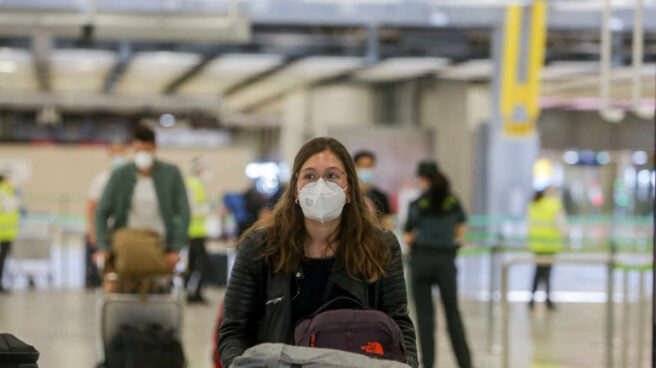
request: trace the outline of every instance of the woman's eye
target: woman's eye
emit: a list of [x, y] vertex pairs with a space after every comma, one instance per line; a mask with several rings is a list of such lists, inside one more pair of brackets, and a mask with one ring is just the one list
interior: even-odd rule
[[315, 175], [313, 174], [307, 174], [304, 176], [304, 180], [305, 179], [311, 180], [315, 178]]
[[329, 173], [327, 176], [328, 178], [333, 179], [337, 179], [338, 177], [338, 175], [334, 173]]

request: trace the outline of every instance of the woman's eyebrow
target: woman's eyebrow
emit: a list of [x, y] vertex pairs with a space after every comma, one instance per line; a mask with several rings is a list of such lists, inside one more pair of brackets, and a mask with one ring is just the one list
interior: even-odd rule
[[[309, 168], [302, 169], [301, 172], [312, 170], [313, 171], [318, 171], [317, 169], [312, 167], [307, 167]], [[326, 170], [336, 169], [342, 171], [345, 171], [337, 167], [332, 166], [325, 169]]]

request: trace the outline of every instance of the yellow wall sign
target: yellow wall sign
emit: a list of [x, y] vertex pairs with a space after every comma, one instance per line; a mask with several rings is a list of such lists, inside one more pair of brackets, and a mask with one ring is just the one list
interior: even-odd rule
[[[503, 130], [505, 134], [516, 136], [525, 136], [533, 133], [540, 110], [539, 103], [540, 85], [541, 79], [540, 75], [544, 60], [546, 37], [546, 20], [547, 6], [545, 1], [537, 0], [530, 6], [530, 19], [526, 22], [522, 22], [524, 7], [520, 6], [509, 6], [506, 10], [503, 40], [503, 47], [500, 90], [500, 107]], [[526, 35], [525, 45], [522, 49], [522, 34]], [[521, 67], [522, 60], [525, 67]]]

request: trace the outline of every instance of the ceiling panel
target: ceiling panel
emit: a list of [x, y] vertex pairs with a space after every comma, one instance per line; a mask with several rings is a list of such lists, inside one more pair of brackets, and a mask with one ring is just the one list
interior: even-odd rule
[[118, 93], [131, 94], [147, 94], [149, 95], [162, 93], [166, 86], [180, 75], [194, 66], [200, 61], [200, 55], [191, 53], [164, 52], [159, 51], [157, 52], [142, 52], [137, 54], [129, 63], [126, 71], [118, 83], [116, 90]]
[[34, 91], [38, 90], [38, 84], [34, 72], [33, 59], [30, 51], [25, 49], [0, 48], [0, 90], [5, 91]]
[[213, 95], [220, 94], [232, 87], [252, 77], [272, 69], [282, 64], [284, 57], [280, 55], [262, 54], [226, 54], [212, 61], [203, 71], [181, 86], [178, 93], [189, 95], [205, 95], [209, 94]]
[[478, 80], [491, 78], [494, 68], [494, 62], [490, 59], [475, 59], [450, 66], [439, 72], [438, 77], [446, 79], [467, 80]]
[[[599, 94], [600, 77], [599, 73], [593, 73], [579, 72], [581, 73], [570, 74], [567, 78], [547, 80], [543, 83], [542, 90], [542, 95], [552, 96], [562, 94], [570, 95], [576, 93], [582, 96], [594, 96]], [[611, 97], [623, 94], [615, 91], [622, 85], [631, 84], [633, 71], [631, 67], [616, 68], [612, 70], [610, 79], [611, 83]], [[641, 78], [644, 90], [647, 83], [656, 79], [656, 64], [645, 64], [642, 69]]]
[[116, 61], [116, 55], [113, 51], [82, 49], [61, 49], [56, 51], [52, 54], [51, 65], [53, 89], [59, 92], [97, 92], [101, 90], [107, 75]]
[[572, 76], [589, 75], [598, 73], [600, 66], [599, 62], [593, 61], [557, 61], [544, 66], [541, 74], [543, 81], [554, 80], [565, 80], [571, 78]]
[[355, 73], [354, 77], [359, 80], [375, 82], [386, 82], [397, 81], [415, 78], [443, 69], [449, 63], [448, 59], [441, 58], [421, 57], [399, 57], [387, 59], [377, 64], [364, 69]]
[[231, 112], [244, 110], [293, 88], [311, 84], [319, 81], [335, 77], [350, 72], [363, 66], [363, 58], [353, 57], [315, 56], [297, 61], [279, 71], [256, 83], [238, 91], [232, 95], [228, 96], [225, 101], [224, 108]]

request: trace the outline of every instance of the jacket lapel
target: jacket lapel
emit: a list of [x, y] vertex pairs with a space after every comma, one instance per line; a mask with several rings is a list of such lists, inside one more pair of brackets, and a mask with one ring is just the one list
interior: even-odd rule
[[369, 304], [366, 289], [365, 283], [351, 278], [345, 270], [340, 269], [336, 270], [333, 270], [330, 276], [329, 275], [329, 280], [341, 288], [354, 296], [362, 305], [366, 306]]

